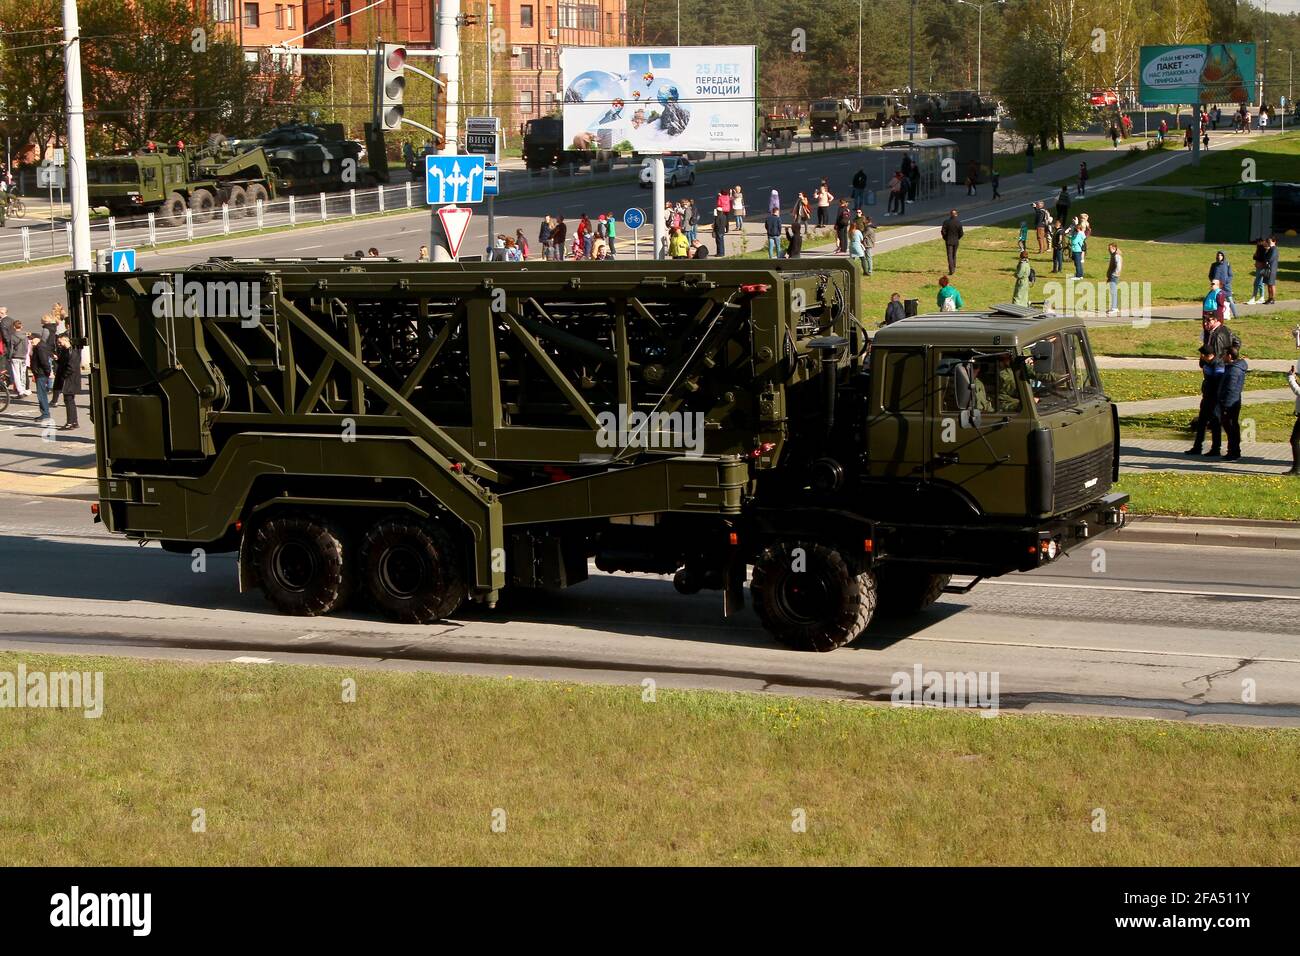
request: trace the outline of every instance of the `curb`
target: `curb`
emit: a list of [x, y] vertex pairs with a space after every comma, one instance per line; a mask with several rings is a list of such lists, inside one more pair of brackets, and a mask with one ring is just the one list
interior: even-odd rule
[[1266, 527], [1255, 527], [1240, 531], [1235, 531], [1219, 526], [1215, 527], [1179, 525], [1173, 522], [1141, 521], [1115, 532], [1120, 539], [1137, 543], [1160, 543], [1215, 547], [1243, 548], [1300, 551], [1300, 534], [1288, 534], [1271, 531]]

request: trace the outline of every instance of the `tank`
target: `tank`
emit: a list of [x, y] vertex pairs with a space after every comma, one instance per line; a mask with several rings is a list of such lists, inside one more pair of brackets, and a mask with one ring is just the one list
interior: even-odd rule
[[308, 193], [348, 189], [375, 184], [376, 179], [367, 162], [367, 152], [362, 143], [346, 138], [342, 124], [332, 123], [317, 125], [299, 122], [280, 125], [256, 137], [231, 140], [231, 146], [240, 152], [259, 148], [263, 149], [276, 173], [278, 191], [290, 193]]

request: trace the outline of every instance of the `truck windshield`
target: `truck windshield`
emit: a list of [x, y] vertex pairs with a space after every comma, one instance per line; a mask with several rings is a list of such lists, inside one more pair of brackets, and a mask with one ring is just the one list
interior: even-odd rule
[[836, 111], [838, 105], [836, 100], [823, 100], [812, 103], [812, 110], [817, 111]]
[[132, 164], [98, 163], [87, 163], [87, 182], [99, 184], [132, 183], [137, 181], [137, 167]]
[[1025, 369], [1035, 401], [1040, 412], [1047, 412], [1071, 406], [1085, 400], [1099, 397], [1102, 392], [1085, 340], [1079, 331], [1069, 331], [1052, 335], [1032, 343], [1023, 350]]

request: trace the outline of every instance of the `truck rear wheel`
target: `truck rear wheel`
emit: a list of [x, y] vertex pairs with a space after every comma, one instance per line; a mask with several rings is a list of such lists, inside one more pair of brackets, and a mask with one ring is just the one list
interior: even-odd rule
[[876, 604], [876, 583], [873, 571], [859, 566], [836, 550], [819, 544], [799, 541], [783, 541], [768, 547], [756, 561], [751, 581], [751, 593], [756, 611], [765, 628], [781, 643], [799, 650], [829, 651], [853, 641], [870, 623]]
[[208, 190], [200, 188], [195, 190], [190, 197], [190, 206], [192, 213], [192, 218], [195, 223], [204, 223], [211, 220], [215, 209], [215, 198]]
[[249, 210], [249, 214], [252, 214], [258, 201], [265, 203], [268, 201], [268, 193], [266, 187], [258, 183], [252, 183], [245, 190], [247, 206]]
[[231, 218], [242, 218], [248, 214], [248, 198], [245, 189], [240, 186], [233, 186], [230, 190], [226, 202]]
[[259, 581], [266, 597], [284, 613], [305, 616], [328, 614], [342, 607], [351, 594], [351, 576], [342, 535], [330, 523], [316, 515], [283, 515], [269, 518], [256, 528], [252, 544], [253, 556]]
[[878, 570], [878, 613], [891, 616], [902, 616], [917, 613], [937, 601], [951, 580], [951, 575], [931, 573], [923, 569], [901, 565], [886, 564]]
[[467, 596], [467, 589], [459, 562], [459, 554], [453, 539], [445, 530], [430, 522], [402, 517], [382, 520], [365, 536], [361, 551], [361, 575], [368, 593], [378, 608], [391, 618], [406, 623], [429, 623], [451, 615]]
[[170, 192], [160, 208], [158, 217], [164, 226], [178, 226], [183, 224], [186, 205], [184, 198], [178, 193]]

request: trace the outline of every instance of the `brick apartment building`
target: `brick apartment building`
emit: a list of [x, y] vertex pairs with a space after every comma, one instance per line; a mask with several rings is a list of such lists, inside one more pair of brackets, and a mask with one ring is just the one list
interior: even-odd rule
[[[547, 114], [555, 105], [560, 91], [559, 50], [562, 46], [621, 46], [627, 43], [626, 0], [494, 0], [493, 23], [504, 31], [504, 55], [509, 57], [509, 90], [494, 91], [500, 105], [496, 110], [506, 130], [518, 130], [525, 120]], [[436, 46], [436, 0], [390, 0], [381, 10], [386, 21], [394, 23], [397, 31], [392, 40], [414, 46]], [[303, 32], [367, 4], [368, 0], [305, 0], [302, 21], [306, 25], [296, 32]], [[367, 42], [356, 21], [345, 21], [332, 28], [334, 47]], [[483, 16], [485, 8], [483, 0], [462, 0], [462, 13]], [[321, 41], [330, 31], [324, 31], [306, 40], [310, 46]]]
[[301, 57], [270, 53], [269, 47], [286, 45], [301, 47], [304, 43], [298, 37], [309, 29], [304, 24], [304, 2], [291, 0], [197, 0], [207, 7], [209, 13], [225, 34], [234, 38], [244, 50], [246, 60], [263, 76], [276, 71], [286, 71], [301, 74]]

